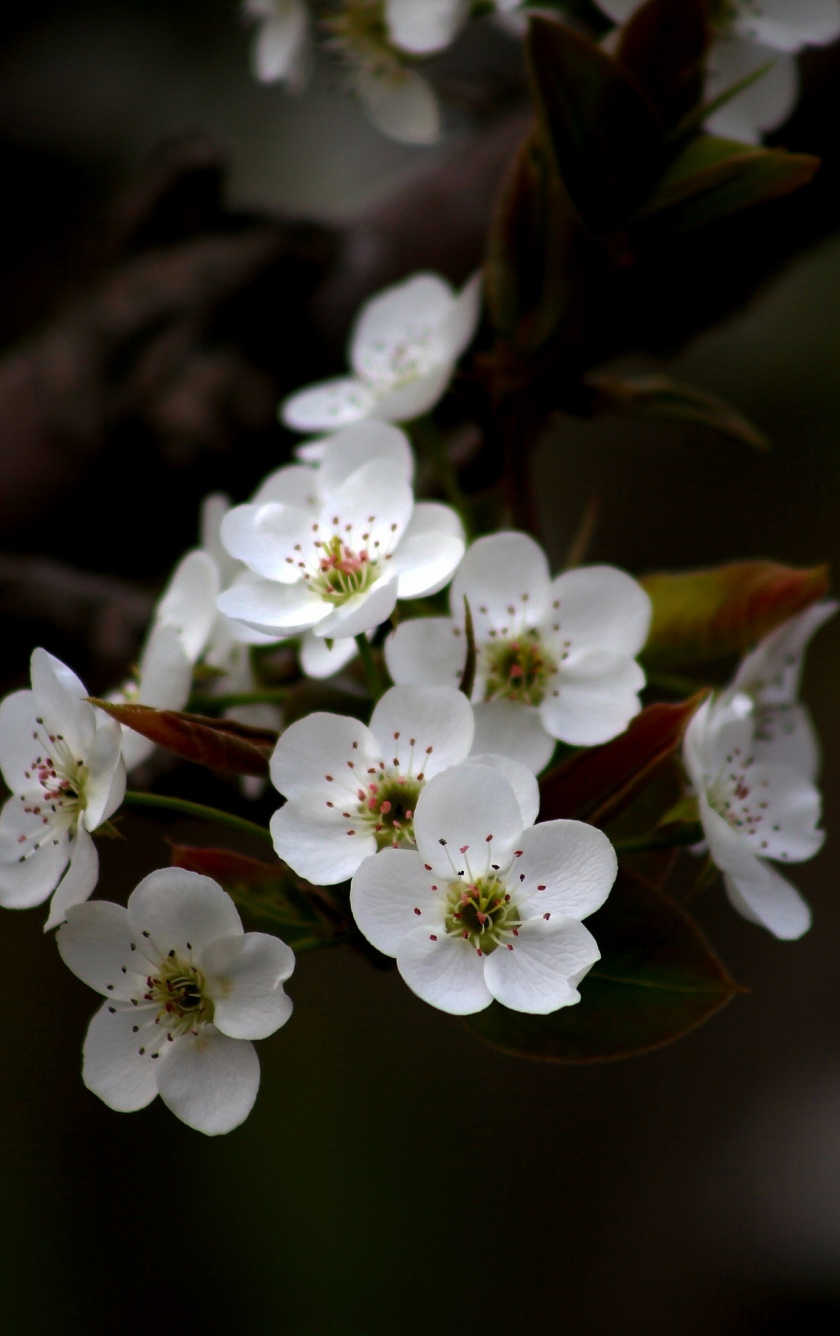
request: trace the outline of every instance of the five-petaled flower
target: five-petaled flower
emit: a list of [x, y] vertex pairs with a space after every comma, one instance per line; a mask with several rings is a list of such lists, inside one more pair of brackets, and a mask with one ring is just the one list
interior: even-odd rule
[[167, 1107], [189, 1126], [210, 1135], [228, 1132], [248, 1117], [259, 1086], [259, 1063], [251, 1041], [269, 1036], [289, 1019], [293, 1005], [282, 987], [294, 969], [294, 953], [279, 938], [261, 933], [245, 933], [232, 900], [214, 880], [179, 868], [154, 871], [133, 890], [126, 908], [101, 900], [71, 908], [56, 940], [68, 968], [107, 999], [90, 1024], [84, 1044], [83, 1082], [114, 1110], [129, 1112], [145, 1107], [159, 1094]]
[[354, 374], [305, 388], [286, 399], [280, 409], [284, 423], [303, 432], [335, 431], [369, 416], [393, 422], [414, 419], [434, 406], [449, 385], [457, 361], [471, 341], [478, 322], [480, 298], [480, 275], [476, 275], [456, 294], [442, 277], [432, 273], [420, 273], [366, 301], [358, 314], [350, 340], [349, 358]]
[[31, 689], [15, 692], [0, 703], [0, 765], [11, 794], [0, 815], [0, 904], [10, 908], [28, 908], [44, 902], [55, 891], [46, 926], [47, 930], [61, 922], [68, 907], [86, 899], [95, 887], [99, 870], [98, 854], [90, 834], [112, 814], [122, 801], [125, 789], [125, 769], [121, 754], [121, 727], [86, 701], [87, 690], [71, 670], [43, 649], [34, 650], [31, 663]]
[[557, 820], [534, 825], [524, 819], [514, 791], [503, 775], [483, 765], [453, 766], [429, 781], [420, 795], [413, 821], [417, 851], [388, 848], [365, 860], [351, 882], [351, 907], [358, 926], [373, 946], [395, 959], [404, 981], [420, 998], [451, 1014], [468, 1014], [485, 1009], [494, 999], [513, 1010], [543, 1015], [581, 1000], [576, 986], [600, 956], [596, 941], [580, 921], [604, 903], [617, 874], [616, 854], [604, 833], [579, 821]]
[[398, 598], [415, 598], [438, 591], [449, 581], [466, 545], [462, 525], [454, 509], [436, 502], [415, 502], [411, 485], [412, 453], [403, 432], [385, 422], [372, 422], [348, 429], [325, 442], [318, 465], [302, 464], [284, 466], [266, 480], [251, 504], [236, 507], [226, 515], [220, 530], [226, 549], [250, 568], [248, 574], [221, 594], [217, 603], [224, 613], [263, 633], [281, 638], [311, 631], [315, 637], [347, 641], [374, 628], [391, 614]]
[[[386, 692], [375, 707], [368, 727], [349, 717], [317, 712], [291, 725], [279, 739], [270, 763], [271, 780], [288, 801], [272, 817], [271, 830], [276, 852], [297, 873], [315, 883], [333, 884], [348, 879], [365, 858], [384, 848], [414, 848], [413, 814], [426, 781], [450, 766], [466, 761], [474, 742], [473, 710], [463, 693], [450, 687], [395, 687]], [[534, 821], [540, 804], [535, 776], [519, 763], [501, 756], [478, 756], [469, 759], [500, 770], [515, 790], [525, 825]]]
[[767, 860], [792, 863], [807, 860], [820, 850], [825, 835], [817, 827], [821, 810], [820, 794], [808, 777], [790, 766], [760, 759], [756, 747], [756, 715], [752, 698], [743, 693], [730, 691], [703, 704], [691, 720], [684, 739], [683, 758], [698, 804], [698, 811], [713, 862], [722, 871], [728, 897], [738, 911], [782, 939], [798, 939], [811, 924], [811, 912], [795, 888]]
[[522, 533], [508, 532], [481, 538], [470, 547], [453, 580], [450, 595], [451, 618], [427, 618], [403, 622], [384, 647], [392, 680], [402, 683], [457, 683], [466, 657], [465, 598], [471, 612], [478, 655], [473, 692], [481, 750], [510, 753], [537, 772], [549, 762], [556, 739], [575, 745], [600, 744], [622, 732], [640, 707], [638, 694], [646, 679], [635, 658], [646, 641], [651, 615], [650, 598], [628, 574], [608, 566], [581, 567], [551, 579], [545, 553], [534, 540]]

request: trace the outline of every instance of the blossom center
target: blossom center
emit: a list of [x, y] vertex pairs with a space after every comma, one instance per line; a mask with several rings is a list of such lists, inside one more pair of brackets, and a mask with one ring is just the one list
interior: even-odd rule
[[707, 788], [707, 799], [710, 805], [727, 823], [732, 829], [747, 834], [754, 834], [760, 825], [769, 806], [767, 798], [768, 785], [766, 780], [755, 784], [749, 774], [753, 758], [744, 756], [739, 747], [726, 757], [726, 764]]
[[372, 830], [379, 850], [388, 847], [414, 847], [413, 817], [418, 797], [423, 785], [423, 780], [417, 777], [407, 777], [395, 772], [376, 775], [376, 779], [358, 790], [359, 811]]
[[349, 67], [373, 79], [391, 83], [398, 82], [402, 74], [402, 67], [397, 53], [391, 44], [385, 17], [383, 0], [344, 0], [339, 11], [323, 18], [322, 24], [327, 36], [327, 43]]
[[[24, 773], [27, 780], [33, 781], [40, 787], [40, 794], [33, 800], [31, 794], [21, 795], [25, 814], [39, 818], [43, 825], [64, 828], [74, 825], [87, 805], [86, 788], [89, 771], [85, 761], [77, 759], [63, 735], [34, 731], [33, 738], [44, 749], [37, 753]], [[28, 839], [27, 835], [20, 834], [17, 841], [22, 844]], [[44, 730], [44, 720], [39, 718], [36, 722]]]
[[548, 681], [557, 671], [557, 665], [543, 644], [538, 629], [529, 629], [514, 638], [495, 640], [484, 647], [486, 669], [485, 700], [508, 699], [538, 706], [544, 698]]
[[309, 575], [309, 586], [325, 599], [337, 605], [342, 604], [353, 597], [366, 592], [379, 577], [381, 565], [378, 559], [371, 558], [366, 547], [357, 551], [336, 534], [330, 539], [316, 542], [318, 552], [317, 569], [314, 575]]
[[172, 1037], [192, 1032], [197, 1034], [197, 1028], [213, 1021], [214, 1008], [212, 1000], [207, 997], [204, 976], [192, 963], [183, 961], [173, 954], [160, 963], [158, 974], [148, 976], [145, 1000], [154, 1004], [158, 1009], [155, 1023], [163, 1025]]
[[503, 881], [493, 872], [468, 883], [462, 880], [453, 881], [447, 886], [445, 925], [448, 936], [463, 938], [481, 955], [488, 955], [502, 945], [510, 945], [508, 938], [517, 936], [521, 923], [520, 916]]

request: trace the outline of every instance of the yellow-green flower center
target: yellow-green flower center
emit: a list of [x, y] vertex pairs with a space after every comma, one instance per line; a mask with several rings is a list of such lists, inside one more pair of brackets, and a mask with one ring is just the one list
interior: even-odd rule
[[378, 559], [371, 558], [366, 548], [356, 551], [343, 541], [338, 534], [331, 538], [315, 543], [319, 553], [317, 573], [308, 577], [310, 587], [322, 597], [337, 605], [341, 605], [357, 595], [364, 593], [373, 585], [379, 576], [381, 567]]
[[470, 883], [460, 880], [450, 882], [446, 890], [447, 910], [445, 921], [446, 931], [450, 936], [463, 938], [482, 955], [488, 955], [502, 945], [513, 945], [506, 940], [517, 936], [521, 921], [519, 914], [503, 881], [493, 872]]
[[196, 966], [177, 957], [174, 952], [161, 963], [158, 974], [148, 976], [145, 1000], [153, 1003], [159, 1008], [156, 1020], [173, 1038], [189, 1031], [197, 1032], [198, 1026], [213, 1022], [214, 1008], [212, 1000], [207, 997], [204, 976]]
[[414, 847], [413, 817], [418, 797], [424, 782], [422, 776], [408, 777], [392, 772], [378, 774], [374, 780], [358, 790], [359, 812], [373, 832], [379, 850], [388, 847]]
[[530, 629], [513, 638], [496, 640], [485, 646], [484, 651], [486, 669], [485, 700], [508, 699], [538, 706], [544, 698], [547, 682], [557, 671], [557, 664], [547, 652], [536, 629]]

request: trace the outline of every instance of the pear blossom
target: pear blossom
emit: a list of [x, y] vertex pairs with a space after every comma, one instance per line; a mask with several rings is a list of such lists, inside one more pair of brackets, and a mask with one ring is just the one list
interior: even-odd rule
[[518, 532], [501, 532], [473, 542], [457, 571], [450, 590], [451, 616], [403, 621], [385, 644], [385, 659], [392, 678], [397, 683], [457, 683], [463, 671], [466, 652], [464, 599], [469, 603], [478, 657], [472, 695], [482, 750], [504, 751], [538, 772], [549, 762], [557, 739], [577, 746], [602, 743], [621, 733], [641, 706], [638, 695], [646, 679], [635, 658], [647, 639], [651, 613], [650, 599], [640, 585], [624, 572], [608, 566], [581, 567], [551, 579], [546, 554], [531, 537]]
[[319, 465], [293, 464], [276, 471], [252, 503], [236, 507], [223, 519], [221, 534], [226, 550], [249, 568], [248, 574], [218, 597], [221, 611], [258, 631], [281, 638], [311, 631], [315, 636], [346, 641], [372, 629], [390, 616], [398, 598], [415, 598], [438, 591], [448, 582], [464, 551], [463, 525], [452, 508], [435, 502], [415, 503], [410, 480], [411, 452], [403, 434], [386, 423], [371, 423], [348, 438], [344, 432], [327, 443]]
[[413, 820], [417, 851], [387, 848], [362, 862], [351, 883], [351, 908], [360, 930], [376, 949], [395, 958], [404, 981], [421, 999], [451, 1014], [470, 1014], [486, 1008], [494, 999], [510, 1009], [543, 1015], [581, 1000], [576, 986], [600, 956], [596, 941], [580, 921], [605, 902], [617, 874], [617, 859], [611, 843], [601, 831], [577, 821], [559, 820], [536, 824], [525, 820], [513, 789], [503, 775], [481, 764], [453, 766], [431, 779], [420, 794]]
[[836, 600], [821, 600], [785, 622], [763, 638], [741, 663], [730, 687], [732, 693], [746, 694], [752, 699], [755, 730], [753, 752], [757, 760], [771, 761], [789, 765], [811, 781], [815, 780], [819, 767], [819, 746], [809, 712], [798, 700], [799, 689], [805, 650], [812, 637], [840, 606]]
[[270, 827], [276, 853], [298, 874], [315, 883], [332, 884], [347, 880], [365, 859], [379, 849], [414, 847], [413, 817], [418, 798], [428, 780], [448, 767], [468, 761], [497, 769], [514, 789], [525, 824], [533, 824], [539, 807], [538, 785], [532, 772], [504, 756], [469, 756], [474, 740], [473, 712], [464, 694], [451, 687], [392, 687], [376, 704], [368, 727], [352, 718], [318, 711], [292, 724], [280, 737], [270, 762], [271, 780], [288, 801], [273, 816]]
[[107, 999], [90, 1023], [83, 1049], [83, 1083], [112, 1109], [128, 1113], [145, 1107], [159, 1094], [169, 1109], [188, 1126], [210, 1135], [226, 1133], [244, 1121], [254, 1104], [259, 1084], [259, 1064], [252, 1042], [274, 1033], [291, 1015], [292, 1003], [282, 988], [294, 969], [294, 953], [279, 938], [261, 933], [245, 933], [231, 897], [212, 879], [174, 867], [150, 873], [131, 893], [126, 908], [102, 900], [70, 908], [56, 938], [60, 953], [71, 971]]
[[[840, 0], [713, 0], [711, 11], [715, 35], [708, 57], [706, 95], [710, 102], [765, 66], [771, 67], [706, 120], [707, 127], [718, 134], [747, 142], [756, 142], [762, 133], [772, 130], [786, 120], [795, 105], [798, 89], [798, 74], [794, 55], [808, 45], [826, 45], [840, 37]], [[623, 22], [639, 8], [643, 0], [596, 0], [600, 8], [613, 20]]]
[[372, 417], [394, 422], [413, 419], [433, 407], [449, 385], [456, 363], [471, 341], [477, 327], [480, 305], [480, 275], [473, 276], [457, 294], [443, 278], [433, 273], [419, 273], [369, 299], [360, 310], [351, 333], [349, 357], [353, 375], [320, 383], [292, 394], [280, 407], [283, 423], [303, 432], [332, 432], [361, 419]]
[[259, 25], [253, 51], [254, 76], [262, 82], [283, 81], [292, 92], [300, 92], [305, 84], [309, 68], [309, 19], [305, 0], [244, 0], [244, 14]]
[[795, 888], [767, 860], [791, 863], [807, 860], [819, 851], [825, 835], [817, 827], [821, 810], [820, 795], [812, 781], [792, 766], [761, 759], [757, 750], [756, 716], [752, 698], [743, 692], [729, 692], [705, 702], [691, 720], [684, 739], [683, 759], [698, 805], [698, 812], [712, 860], [724, 875], [725, 890], [734, 907], [745, 917], [764, 926], [779, 939], [796, 939], [810, 927], [811, 912]]
[[86, 701], [88, 692], [74, 672], [40, 647], [33, 652], [31, 663], [31, 688], [13, 693], [0, 703], [0, 767], [11, 794], [0, 814], [0, 904], [10, 908], [29, 908], [53, 897], [45, 930], [60, 924], [68, 907], [88, 898], [98, 879], [98, 854], [90, 834], [120, 806], [125, 790], [125, 769], [121, 754], [121, 732], [118, 724]]

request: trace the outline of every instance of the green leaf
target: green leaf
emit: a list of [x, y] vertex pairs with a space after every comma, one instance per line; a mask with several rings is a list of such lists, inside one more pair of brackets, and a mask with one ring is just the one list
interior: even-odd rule
[[640, 581], [653, 601], [653, 616], [649, 638], [641, 657], [646, 667], [655, 671], [683, 668], [746, 652], [763, 636], [822, 597], [828, 590], [828, 569], [824, 566], [808, 569], [798, 569], [767, 561], [745, 561], [714, 568], [680, 573], [651, 574]]
[[556, 160], [558, 171], [580, 216], [592, 234], [601, 235], [622, 227], [630, 214], [643, 202], [662, 165], [662, 135], [655, 117], [642, 94], [617, 62], [594, 42], [561, 23], [535, 16], [530, 22], [527, 48], [530, 73], [538, 113]]
[[710, 135], [700, 134], [693, 137], [677, 155], [633, 220], [633, 237], [649, 239], [654, 236], [686, 232], [708, 225], [742, 210], [792, 192], [808, 183], [819, 166], [819, 159], [809, 155], [790, 153], [782, 149], [751, 146]]
[[[615, 820], [653, 779], [659, 769], [679, 748], [685, 728], [704, 697], [703, 692], [678, 704], [654, 704], [641, 711], [631, 722], [624, 734], [603, 745], [580, 750], [554, 770], [549, 772], [541, 782], [540, 820], [579, 819], [601, 827]], [[660, 812], [665, 815], [670, 802]]]
[[707, 427], [733, 440], [759, 450], [769, 449], [769, 440], [750, 421], [722, 399], [692, 386], [673, 381], [664, 376], [629, 377], [596, 373], [588, 376], [585, 383], [596, 391], [595, 411], [611, 410], [650, 417], [690, 422]]
[[622, 67], [630, 74], [657, 112], [664, 127], [676, 126], [702, 100], [705, 75], [705, 60], [712, 34], [707, 0], [649, 0], [632, 14], [621, 30], [617, 58]]
[[628, 1057], [671, 1043], [707, 1020], [728, 1002], [739, 989], [689, 916], [665, 895], [622, 872], [605, 905], [586, 922], [601, 949], [601, 959], [580, 984], [581, 1002], [546, 1016], [533, 1016], [511, 1011], [496, 1003], [466, 1020], [471, 1030], [492, 1045], [515, 1055], [562, 1063], [588, 1063]]
[[243, 775], [264, 776], [268, 774], [268, 763], [279, 735], [273, 730], [255, 728], [227, 719], [219, 719], [183, 712], [159, 710], [141, 704], [118, 704], [90, 697], [91, 702], [122, 724], [138, 732], [162, 747], [194, 763]]

